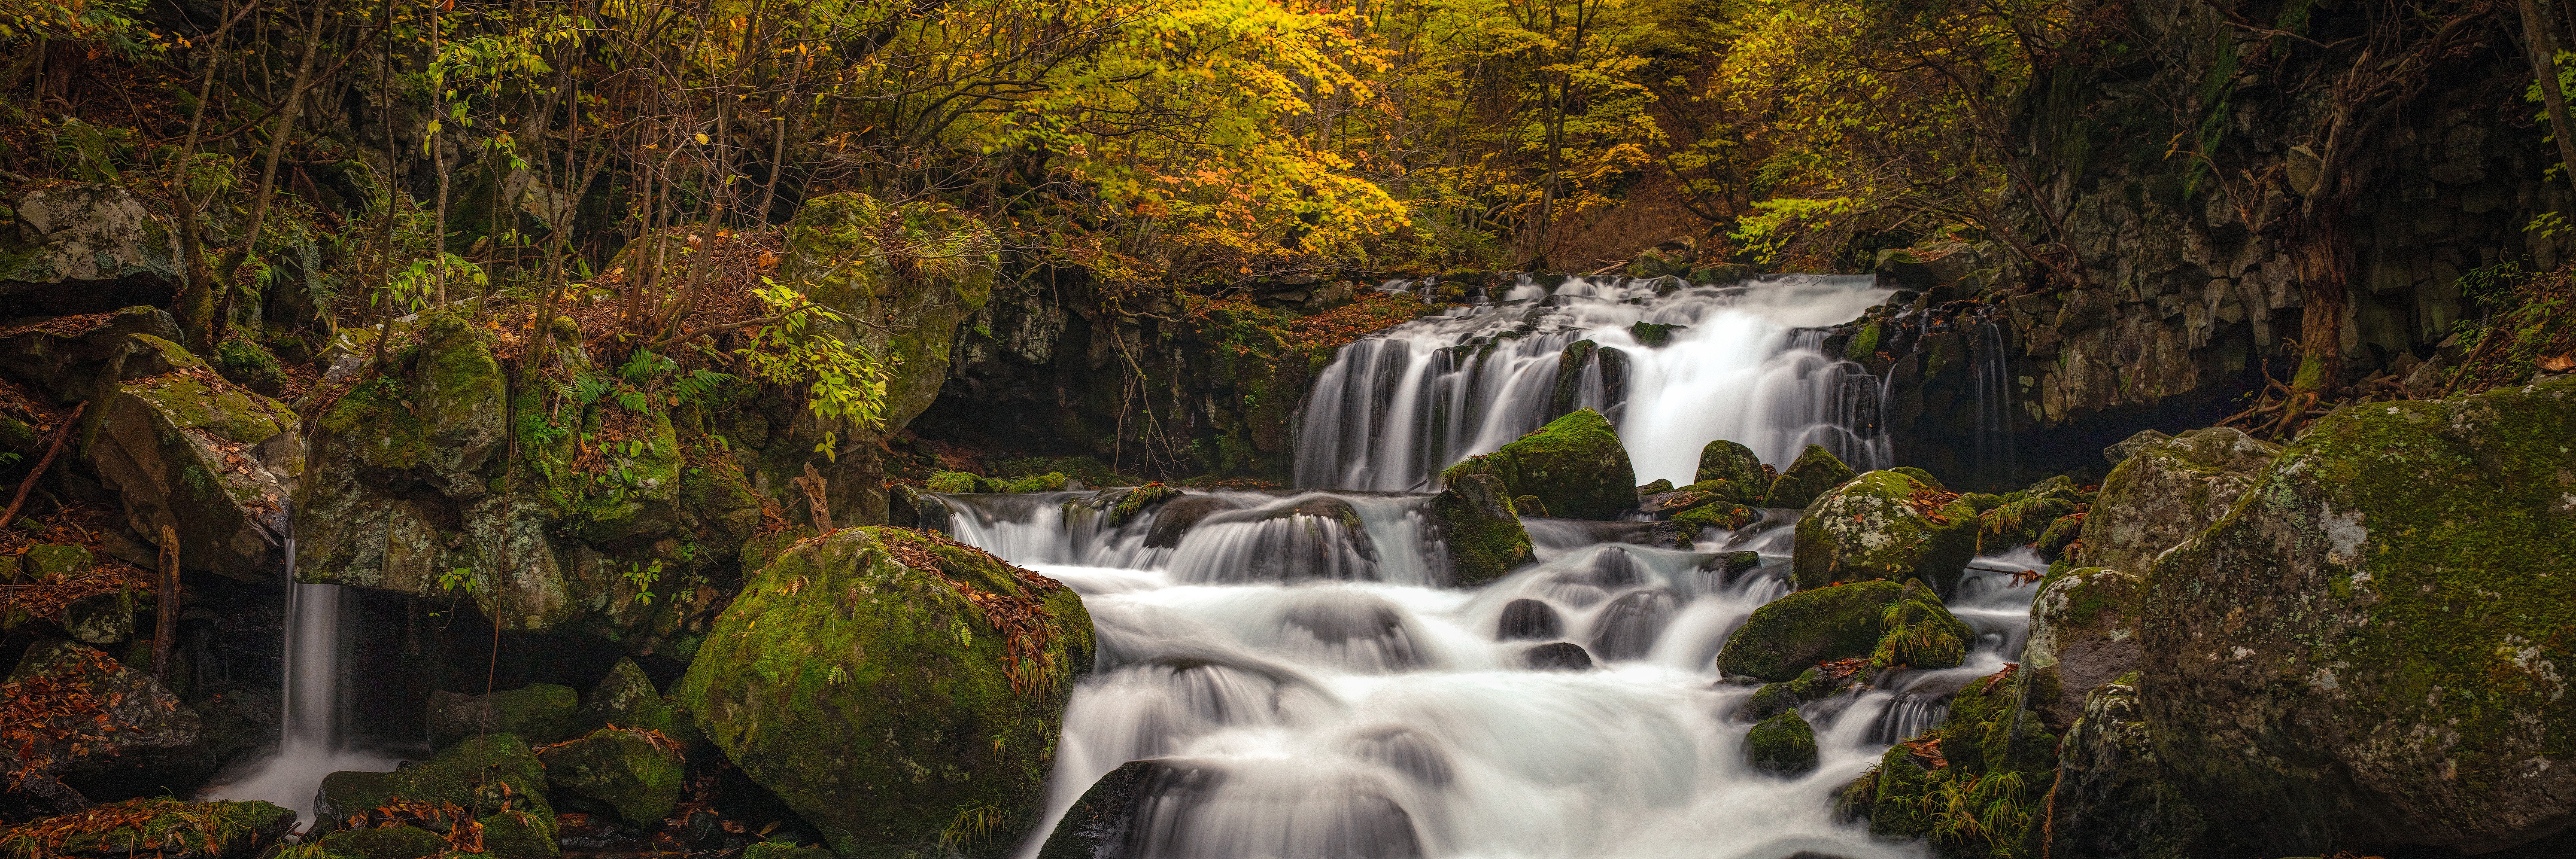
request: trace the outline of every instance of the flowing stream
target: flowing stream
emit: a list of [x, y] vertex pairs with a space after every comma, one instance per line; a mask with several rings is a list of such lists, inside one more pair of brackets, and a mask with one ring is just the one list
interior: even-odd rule
[[359, 618], [356, 591], [340, 585], [298, 583], [294, 581], [295, 548], [291, 536], [286, 543], [285, 678], [280, 740], [275, 752], [234, 766], [203, 791], [204, 800], [262, 800], [297, 811], [300, 821], [311, 822], [319, 785], [328, 774], [340, 771], [391, 771], [401, 759], [354, 745], [349, 730], [351, 701], [346, 692], [350, 677], [350, 650], [355, 639], [347, 627]]
[[[1318, 376], [1298, 436], [1295, 477], [1299, 487], [1429, 492], [1440, 469], [1470, 455], [1491, 451], [1575, 408], [1599, 409], [1616, 424], [1641, 484], [1665, 478], [1680, 486], [1692, 482], [1701, 448], [1718, 437], [1744, 443], [1765, 461], [1785, 467], [1807, 443], [1821, 444], [1858, 469], [1893, 466], [1875, 420], [1885, 386], [1858, 365], [1820, 353], [1821, 327], [1849, 321], [1894, 293], [1868, 277], [1783, 275], [1724, 285], [1686, 285], [1672, 278], [1572, 278], [1550, 289], [1526, 277], [1497, 300], [1404, 324], [1350, 345]], [[1595, 347], [1585, 354], [1567, 348], [1585, 340]], [[1387, 289], [1411, 289], [1400, 280]]]
[[[1832, 820], [1831, 794], [1874, 764], [1888, 745], [1938, 724], [1950, 693], [2017, 657], [2033, 587], [2011, 580], [2020, 558], [1981, 560], [1952, 604], [1983, 635], [1966, 667], [1887, 674], [1870, 689], [1808, 705], [1821, 750], [1818, 769], [1791, 779], [1754, 771], [1742, 752], [1748, 726], [1731, 715], [1756, 686], [1718, 676], [1711, 662], [1731, 631], [1761, 604], [1786, 594], [1791, 527], [1715, 533], [1691, 551], [1630, 544], [1633, 524], [1528, 519], [1540, 561], [1473, 591], [1448, 585], [1443, 546], [1420, 530], [1425, 494], [1194, 492], [1114, 528], [1085, 492], [945, 496], [952, 534], [1065, 582], [1084, 596], [1100, 641], [1096, 672], [1075, 689], [1049, 793], [1046, 822], [1021, 850], [1032, 857], [1056, 819], [1100, 776], [1129, 760], [1162, 758], [1218, 775], [1151, 803], [1146, 856], [1299, 859], [1389, 857], [1661, 857], [1920, 856], [1920, 846], [1872, 840], [1864, 826]], [[1729, 577], [1710, 561], [1719, 550], [1761, 552], [1761, 566]], [[1545, 658], [1572, 645], [1597, 664], [1573, 671]]]

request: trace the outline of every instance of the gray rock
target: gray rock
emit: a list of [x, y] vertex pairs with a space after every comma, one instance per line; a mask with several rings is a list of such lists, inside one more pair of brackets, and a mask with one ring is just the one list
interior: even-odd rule
[[2021, 670], [2028, 674], [2025, 704], [2040, 715], [2043, 724], [2053, 732], [2064, 732], [2084, 710], [2086, 695], [2096, 687], [2139, 669], [2142, 641], [2139, 628], [2144, 601], [2141, 575], [2106, 568], [2086, 567], [2052, 576], [2044, 583], [2031, 608], [2031, 622]]
[[2164, 441], [2139, 447], [2106, 478], [2083, 525], [2077, 563], [2142, 573], [2154, 557], [2218, 521], [2279, 451], [2234, 429], [2221, 427], [2191, 431]]
[[25, 292], [67, 282], [114, 281], [146, 276], [173, 285], [181, 280], [173, 232], [153, 212], [154, 208], [121, 186], [105, 184], [54, 185], [27, 192], [10, 203], [17, 216], [15, 234], [4, 241], [19, 251], [0, 257], [8, 262], [0, 271], [0, 294]]
[[304, 469], [298, 417], [284, 404], [222, 381], [206, 364], [173, 342], [149, 335], [126, 335], [125, 351], [110, 362], [99, 401], [87, 418], [95, 428], [80, 452], [108, 488], [118, 491], [128, 526], [149, 538], [168, 525], [179, 535], [183, 564], [251, 582], [272, 583], [282, 567], [288, 504], [294, 484]]
[[2147, 429], [2138, 432], [2120, 442], [2104, 449], [2104, 456], [2111, 466], [2116, 467], [2146, 448], [2158, 445], [2171, 438], [2168, 434], [2152, 429]]

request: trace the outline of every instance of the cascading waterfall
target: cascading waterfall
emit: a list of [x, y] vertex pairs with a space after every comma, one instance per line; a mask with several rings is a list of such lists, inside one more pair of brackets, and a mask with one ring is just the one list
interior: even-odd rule
[[[1042, 825], [1020, 851], [1033, 857], [1055, 820], [1099, 777], [1129, 760], [1160, 759], [1173, 769], [1139, 811], [1144, 856], [1159, 857], [1783, 857], [1802, 851], [1845, 857], [1922, 856], [1920, 847], [1873, 840], [1864, 826], [1833, 821], [1831, 794], [1874, 764], [1887, 746], [1939, 723], [1949, 693], [2017, 657], [2031, 587], [2011, 577], [2020, 559], [1981, 561], [1952, 605], [1982, 636], [1967, 666], [1944, 671], [1890, 672], [1871, 688], [1807, 706], [1822, 752], [1817, 770], [1789, 779], [1754, 771], [1741, 750], [1749, 727], [1728, 717], [1755, 688], [1716, 677], [1712, 657], [1752, 610], [1791, 591], [1786, 575], [1793, 534], [1784, 515], [1684, 550], [1627, 543], [1641, 524], [1528, 519], [1542, 560], [1473, 591], [1444, 587], [1442, 546], [1419, 526], [1426, 494], [1193, 492], [1112, 526], [1088, 493], [943, 496], [952, 534], [1064, 582], [1082, 593], [1097, 630], [1098, 663], [1069, 704]], [[1727, 576], [1714, 551], [1756, 551], [1759, 567]], [[1557, 670], [1570, 649], [1595, 662], [1591, 670]]]
[[295, 810], [303, 821], [312, 820], [317, 792], [324, 777], [338, 771], [390, 771], [400, 759], [353, 745], [349, 731], [350, 701], [347, 695], [352, 626], [358, 617], [357, 592], [341, 585], [295, 583], [295, 546], [291, 535], [286, 542], [286, 589], [283, 710], [278, 748], [271, 754], [237, 766], [204, 790], [208, 800], [262, 800]]
[[[1439, 470], [1469, 455], [1491, 451], [1568, 411], [1591, 406], [1615, 421], [1641, 482], [1667, 478], [1679, 486], [1692, 481], [1702, 446], [1719, 437], [1745, 444], [1768, 462], [1784, 465], [1809, 443], [1821, 444], [1857, 468], [1888, 466], [1887, 444], [1875, 428], [1881, 382], [1857, 365], [1821, 353], [1822, 326], [1845, 322], [1893, 294], [1870, 278], [1790, 275], [1723, 285], [1685, 285], [1672, 278], [1571, 279], [1547, 288], [1526, 276], [1500, 300], [1412, 322], [1344, 347], [1316, 381], [1298, 437], [1295, 478], [1300, 487], [1428, 492]], [[1569, 347], [1583, 340], [1595, 346], [1572, 354], [1583, 365], [1564, 372]], [[1413, 285], [1399, 280], [1384, 288], [1403, 292]]]

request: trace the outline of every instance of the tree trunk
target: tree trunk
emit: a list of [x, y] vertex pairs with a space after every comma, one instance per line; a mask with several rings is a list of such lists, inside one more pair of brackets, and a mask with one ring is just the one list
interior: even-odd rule
[[175, 647], [175, 637], [181, 601], [181, 579], [178, 558], [178, 538], [172, 526], [164, 525], [159, 529], [160, 547], [160, 579], [156, 604], [156, 619], [152, 650], [152, 672], [157, 679], [167, 681]]
[[2562, 169], [2569, 181], [2576, 182], [2576, 135], [2571, 135], [2569, 118], [2555, 63], [2556, 42], [2553, 22], [2537, 0], [2520, 0], [2519, 5], [2526, 36], [2525, 42], [2562, 161]]

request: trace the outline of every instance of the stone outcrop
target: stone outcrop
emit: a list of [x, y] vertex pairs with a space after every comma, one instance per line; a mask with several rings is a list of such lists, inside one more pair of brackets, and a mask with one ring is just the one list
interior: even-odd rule
[[1896, 471], [1873, 471], [1849, 480], [1818, 498], [1797, 521], [1793, 565], [1795, 582], [1804, 589], [1839, 581], [1902, 580], [1918, 577], [1948, 592], [1976, 551], [1978, 512], [1963, 498]]
[[2110, 473], [2084, 521], [2078, 563], [2142, 574], [2155, 557], [2219, 521], [2280, 449], [2231, 428], [2219, 427], [2188, 432], [2170, 439], [2131, 446], [2131, 453]]
[[84, 415], [82, 456], [106, 487], [117, 491], [129, 528], [154, 541], [164, 526], [173, 529], [181, 543], [183, 564], [252, 582], [272, 582], [282, 571], [291, 488], [304, 471], [304, 450], [295, 413], [284, 404], [231, 384], [176, 343], [148, 334], [128, 334], [97, 376], [99, 397]]
[[1869, 581], [1797, 592], [1759, 607], [1728, 639], [1715, 662], [1723, 674], [1748, 676], [1775, 683], [1794, 681], [1818, 664], [1849, 658], [1866, 658], [1876, 667], [1944, 668], [1958, 665], [1974, 633], [1919, 584]]
[[1452, 579], [1459, 585], [1472, 587], [1494, 579], [1534, 559], [1532, 544], [1500, 481], [1489, 474], [1469, 474], [1452, 484], [1430, 501], [1430, 517], [1437, 523], [1451, 566]]
[[1591, 409], [1580, 409], [1548, 423], [1541, 429], [1505, 445], [1491, 453], [1469, 457], [1442, 472], [1443, 484], [1454, 483], [1469, 474], [1487, 474], [1500, 481], [1507, 496], [1531, 495], [1539, 499], [1556, 517], [1611, 520], [1637, 505], [1633, 467], [1610, 421]]

